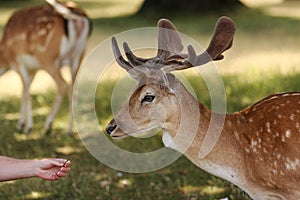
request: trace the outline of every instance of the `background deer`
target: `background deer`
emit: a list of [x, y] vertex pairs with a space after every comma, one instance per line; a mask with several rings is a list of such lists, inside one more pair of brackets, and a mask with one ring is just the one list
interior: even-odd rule
[[[62, 66], [67, 65], [71, 67], [72, 85], [75, 79], [76, 74], [86, 47], [88, 38], [91, 32], [91, 22], [84, 11], [78, 7], [75, 3], [70, 2], [64, 3], [60, 3], [54, 0], [48, 0], [48, 3], [40, 6], [26, 8], [16, 11], [10, 18], [4, 28], [2, 39], [0, 43], [0, 75], [13, 68], [20, 76], [23, 84], [23, 95], [21, 103], [20, 118], [17, 124], [17, 130], [29, 133], [33, 126], [31, 99], [29, 92], [30, 86], [36, 73], [39, 69], [43, 69], [52, 77], [56, 84], [58, 92], [53, 104], [51, 111], [46, 119], [45, 126], [46, 133], [50, 133], [53, 120], [59, 108], [68, 85], [63, 78], [60, 70]], [[68, 132], [72, 133], [72, 122], [71, 101], [72, 87], [70, 87], [69, 100], [70, 118]]]
[[[214, 34], [208, 48], [204, 53], [197, 56], [192, 46], [188, 46], [188, 54], [182, 53], [183, 47], [180, 37], [175, 27], [170, 21], [163, 19], [158, 22], [159, 31], [158, 36], [158, 53], [154, 58], [144, 59], [135, 56], [125, 42], [124, 47], [127, 59], [122, 58], [116, 39], [112, 38], [113, 53], [119, 65], [138, 81], [138, 85], [131, 95], [129, 101], [111, 121], [106, 128], [107, 133], [114, 138], [121, 138], [132, 135], [136, 135], [155, 128], [161, 128], [163, 132], [162, 140], [164, 145], [182, 153], [197, 166], [212, 174], [227, 180], [238, 186], [245, 191], [254, 199], [300, 199], [300, 93], [285, 93], [272, 95], [239, 112], [231, 114], [223, 114], [213, 113], [196, 100], [186, 89], [182, 83], [170, 72], [176, 70], [180, 70], [204, 64], [214, 60], [219, 60], [223, 58], [222, 53], [231, 47], [235, 30], [235, 26], [232, 20], [226, 17], [221, 17], [217, 23]], [[198, 156], [209, 126], [210, 119], [213, 114], [225, 118], [224, 125], [220, 136], [213, 149], [204, 157]], [[189, 146], [186, 146], [186, 141], [195, 134], [191, 132], [193, 126], [197, 126], [196, 135]], [[224, 124], [216, 120], [214, 126], [221, 126]], [[200, 119], [196, 116], [200, 114]]]

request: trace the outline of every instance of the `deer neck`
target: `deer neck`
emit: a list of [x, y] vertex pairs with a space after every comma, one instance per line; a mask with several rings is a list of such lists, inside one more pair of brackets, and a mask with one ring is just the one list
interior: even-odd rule
[[[175, 88], [179, 103], [185, 111], [180, 113], [172, 123], [173, 125], [166, 128], [163, 134], [163, 142], [165, 146], [176, 150], [183, 154], [196, 165], [210, 173], [230, 181], [242, 187], [243, 173], [236, 172], [236, 166], [242, 167], [242, 151], [234, 133], [235, 132], [233, 124], [237, 124], [238, 119], [235, 115], [227, 114], [225, 115], [214, 113], [200, 103], [186, 90], [182, 84]], [[210, 123], [211, 117], [213, 114], [217, 118], [221, 118], [225, 117], [225, 122], [221, 120], [215, 120], [213, 126], [223, 126], [221, 135], [210, 153], [205, 158], [200, 158], [199, 154]]]

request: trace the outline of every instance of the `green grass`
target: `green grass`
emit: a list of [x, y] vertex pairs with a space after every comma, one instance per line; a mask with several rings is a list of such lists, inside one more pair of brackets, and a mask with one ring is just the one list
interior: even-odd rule
[[[123, 173], [121, 178], [116, 171], [105, 166], [90, 155], [85, 149], [77, 135], [70, 137], [66, 135], [64, 128], [54, 127], [53, 135], [43, 136], [43, 125], [45, 114], [35, 115], [36, 126], [32, 133], [28, 136], [14, 132], [14, 128], [17, 118], [8, 120], [10, 115], [17, 115], [19, 100], [13, 98], [1, 99], [1, 111], [0, 120], [1, 130], [0, 139], [1, 145], [0, 154], [20, 158], [64, 157], [72, 160], [72, 169], [68, 177], [56, 182], [43, 181], [36, 178], [0, 183], [0, 193], [1, 199], [113, 199], [117, 200], [140, 199], [162, 199], [166, 200], [195, 199], [216, 199], [224, 197], [230, 197], [230, 199], [249, 199], [246, 194], [227, 182], [206, 173], [196, 167], [183, 156], [170, 166], [156, 172], [140, 174]], [[243, 108], [268, 94], [283, 91], [300, 91], [300, 74], [292, 74], [285, 75], [278, 74], [270, 74], [268, 78], [262, 76], [254, 82], [234, 76], [223, 76], [228, 98], [228, 110], [232, 112]], [[128, 139], [114, 143], [124, 149], [140, 152], [147, 150], [152, 150], [161, 146], [160, 138], [157, 136], [150, 139]], [[98, 113], [109, 109], [109, 99], [99, 94], [106, 91], [108, 97], [115, 82], [107, 82], [97, 94], [102, 98], [96, 100], [96, 109]], [[205, 86], [199, 78], [191, 76], [189, 81], [198, 93], [200, 101], [209, 106], [209, 100]], [[33, 96], [35, 109], [40, 109], [47, 106], [53, 98], [53, 94]], [[67, 121], [67, 101], [63, 107], [54, 125], [60, 121]], [[109, 114], [105, 117], [110, 118]]]
[[[43, 181], [36, 178], [0, 183], [0, 199], [77, 199], [120, 200], [152, 199], [163, 200], [196, 200], [210, 200], [228, 197], [232, 200], [250, 199], [247, 195], [232, 184], [210, 175], [196, 167], [188, 160], [182, 157], [168, 167], [154, 172], [142, 174], [119, 173], [115, 170], [103, 165], [88, 153], [76, 132], [72, 138], [66, 134], [68, 115], [67, 99], [64, 100], [63, 105], [53, 125], [53, 134], [47, 137], [43, 133], [44, 122], [55, 93], [52, 89], [50, 93], [41, 92], [33, 94], [33, 102], [35, 126], [31, 134], [27, 136], [16, 132], [15, 128], [19, 115], [19, 109], [20, 99], [14, 96], [7, 96], [5, 92], [0, 95], [0, 155], [28, 159], [50, 157], [62, 157], [72, 159], [72, 168], [68, 177], [56, 182]], [[300, 70], [298, 60], [292, 60], [294, 54], [299, 51], [300, 40], [299, 35], [300, 31], [299, 20], [280, 17], [276, 18], [264, 15], [259, 11], [244, 11], [228, 14], [234, 19], [238, 28], [233, 49], [225, 54], [225, 60], [217, 63], [223, 79], [226, 91], [228, 112], [238, 111], [254, 103], [260, 99], [270, 94], [286, 91], [300, 91]], [[93, 20], [95, 28], [90, 42], [89, 49], [112, 35], [131, 28], [150, 26], [155, 26], [155, 20], [163, 16], [157, 16], [153, 18], [138, 18], [134, 16], [111, 18], [103, 18], [95, 16]], [[217, 17], [215, 14], [207, 16], [173, 16], [172, 19], [180, 31], [191, 36], [201, 42], [207, 43]], [[97, 90], [95, 106], [101, 127], [104, 127], [111, 118], [110, 95], [117, 80], [107, 80]], [[144, 152], [159, 148], [162, 144], [159, 135], [149, 139], [138, 139], [130, 138], [114, 143], [122, 148], [137, 152]], [[201, 78], [189, 74], [187, 78], [197, 93], [199, 101], [209, 107], [210, 101], [205, 84]], [[9, 12], [15, 7], [23, 7], [25, 1], [18, 1], [15, 5], [1, 0], [1, 16], [5, 11]], [[82, 5], [92, 10], [94, 2], [88, 1]], [[110, 1], [102, 2], [103, 9], [112, 6]], [[8, 86], [4, 85], [0, 87], [7, 87], [14, 84], [7, 80]], [[27, 2], [37, 2], [32, 0]]]

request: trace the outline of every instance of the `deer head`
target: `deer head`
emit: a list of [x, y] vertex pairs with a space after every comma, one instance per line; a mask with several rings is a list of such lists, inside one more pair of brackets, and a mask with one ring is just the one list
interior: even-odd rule
[[[157, 55], [152, 58], [141, 58], [134, 55], [126, 42], [122, 43], [127, 59], [126, 61], [122, 56], [115, 37], [112, 38], [112, 45], [113, 53], [118, 64], [128, 72], [134, 79], [138, 81], [138, 85], [130, 97], [129, 101], [111, 121], [106, 128], [107, 133], [114, 138], [118, 138], [125, 137], [129, 135], [137, 135], [149, 130], [156, 128], [160, 128], [166, 130], [171, 133], [170, 129], [176, 130], [178, 128], [182, 118], [190, 118], [190, 112], [182, 113], [181, 105], [192, 106], [193, 100], [189, 100], [193, 98], [171, 72], [175, 70], [181, 70], [196, 66], [203, 65], [211, 61], [224, 59], [222, 53], [231, 47], [235, 30], [234, 24], [230, 18], [226, 17], [221, 17], [217, 22], [214, 34], [208, 47], [203, 53], [197, 55], [192, 45], [187, 47], [188, 53], [182, 53], [184, 48], [180, 36], [175, 27], [168, 19], [162, 19], [158, 21], [158, 48]], [[199, 108], [197, 101], [197, 108]]]

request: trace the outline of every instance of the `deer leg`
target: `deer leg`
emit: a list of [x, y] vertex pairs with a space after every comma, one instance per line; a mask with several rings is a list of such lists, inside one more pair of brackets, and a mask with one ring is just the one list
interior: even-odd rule
[[27, 110], [25, 107], [26, 102], [24, 85], [23, 83], [23, 92], [21, 101], [20, 112], [20, 117], [16, 126], [16, 130], [19, 132], [22, 132], [25, 125], [26, 114], [26, 110]]
[[72, 102], [73, 86], [73, 80], [72, 78], [72, 82], [69, 89], [69, 95], [68, 93], [69, 101], [69, 119], [68, 130], [68, 134], [71, 135], [73, 134], [73, 122], [72, 107]]
[[[34, 71], [33, 71], [29, 73], [28, 72], [25, 67], [22, 67], [21, 66], [19, 74], [20, 73], [23, 85], [23, 94], [21, 102], [20, 114], [20, 118], [18, 122], [16, 127], [17, 131], [22, 132], [22, 131], [24, 127], [24, 133], [26, 134], [30, 133], [31, 130], [33, 126], [32, 110], [32, 106], [30, 92], [29, 93], [30, 86], [34, 77], [36, 72]], [[25, 122], [26, 120], [26, 124]]]
[[57, 86], [58, 91], [52, 106], [51, 111], [48, 116], [45, 123], [45, 128], [46, 134], [50, 134], [51, 133], [51, 129], [52, 123], [58, 111], [63, 99], [65, 93], [68, 86], [66, 82], [63, 78], [59, 70], [59, 69], [54, 72], [49, 72], [50, 76], [51, 75], [55, 82]]
[[[78, 58], [82, 59], [81, 58], [80, 54], [78, 52], [78, 56], [74, 58], [71, 64], [70, 72], [71, 76], [71, 84], [69, 90], [69, 119], [68, 134], [71, 135], [73, 134], [73, 121], [72, 104], [72, 99], [74, 90], [73, 89], [74, 84], [76, 77], [77, 72], [79, 68], [79, 66], [80, 60]], [[76, 53], [75, 55], [77, 55]]]

